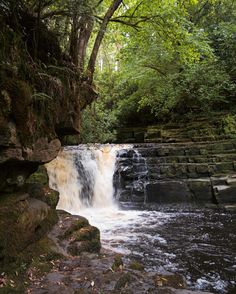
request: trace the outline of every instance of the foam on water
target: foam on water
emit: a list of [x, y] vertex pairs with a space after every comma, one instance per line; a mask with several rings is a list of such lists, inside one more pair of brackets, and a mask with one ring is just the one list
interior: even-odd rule
[[[129, 209], [121, 210], [115, 200], [113, 184], [113, 176], [116, 166], [116, 151], [123, 149], [131, 149], [132, 145], [96, 145], [90, 146], [82, 145], [78, 147], [68, 147], [63, 149], [55, 160], [46, 165], [49, 177], [50, 187], [60, 192], [60, 198], [57, 208], [86, 217], [92, 225], [97, 226], [101, 232], [101, 239], [103, 247], [139, 260], [145, 265], [146, 270], [156, 271], [165, 270], [181, 273], [185, 276], [190, 287], [196, 289], [213, 291], [217, 293], [226, 293], [229, 286], [235, 285], [235, 275], [230, 274], [235, 271], [236, 258], [233, 258], [235, 252], [233, 248], [225, 246], [227, 242], [232, 244], [235, 239], [234, 218], [224, 213], [201, 211], [196, 213], [149, 211], [145, 210]], [[147, 170], [142, 171], [142, 180], [146, 178]]]
[[[79, 214], [85, 207], [102, 208], [111, 208], [115, 209], [116, 205], [114, 200], [113, 175], [115, 170], [116, 156], [116, 151], [124, 147], [122, 145], [93, 145], [89, 146], [85, 145], [81, 145], [77, 147], [67, 147], [63, 149], [55, 159], [46, 165], [47, 170], [49, 177], [49, 183], [50, 187], [60, 192], [60, 199], [57, 208], [62, 209], [74, 214]], [[131, 145], [127, 145], [128, 149]]]

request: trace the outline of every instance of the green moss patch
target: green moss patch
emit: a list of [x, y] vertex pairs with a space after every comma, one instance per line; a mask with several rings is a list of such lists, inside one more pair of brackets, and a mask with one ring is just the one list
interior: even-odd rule
[[140, 271], [144, 271], [144, 266], [140, 263], [136, 261], [134, 261], [130, 263], [129, 266], [130, 269]]
[[46, 237], [29, 246], [17, 255], [14, 261], [4, 266], [2, 269], [4, 272], [4, 276], [2, 277], [6, 282], [0, 290], [0, 293], [24, 293], [29, 284], [34, 281], [41, 277], [50, 271], [53, 267], [56, 261], [61, 259], [64, 257], [56, 251], [56, 247], [54, 243]]

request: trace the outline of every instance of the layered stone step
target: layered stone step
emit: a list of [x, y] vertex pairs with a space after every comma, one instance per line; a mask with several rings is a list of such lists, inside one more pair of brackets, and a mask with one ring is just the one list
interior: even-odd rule
[[141, 155], [145, 157], [153, 155], [156, 156], [175, 156], [198, 155], [202, 155], [222, 153], [229, 153], [231, 150], [234, 154], [236, 147], [236, 138], [231, 140], [227, 140], [212, 142], [188, 142], [184, 144], [180, 143], [173, 143], [167, 144], [169, 143], [159, 144], [135, 144], [134, 147]]
[[116, 174], [114, 178], [117, 194], [120, 201], [148, 202], [169, 203], [177, 203], [181, 202], [221, 204], [236, 204], [236, 140], [226, 140], [228, 141], [198, 143], [174, 144], [139, 144], [127, 150], [121, 150], [118, 155]]
[[117, 130], [117, 143], [139, 143], [143, 142], [148, 143], [159, 143], [166, 142], [164, 143], [178, 142], [182, 143], [191, 142], [200, 142], [220, 140], [225, 139], [229, 139], [230, 135], [226, 132], [224, 127], [226, 112], [225, 114], [221, 112], [222, 113], [214, 113], [214, 115], [210, 117], [200, 117], [198, 114], [194, 119], [192, 116], [191, 121], [186, 122], [178, 120], [178, 123], [174, 122], [171, 122], [163, 124], [134, 127], [135, 126], [123, 127]]
[[175, 163], [212, 163], [227, 162], [231, 162], [236, 161], [236, 154], [234, 153], [225, 153], [225, 154], [205, 155], [206, 156], [201, 155], [191, 156], [174, 156], [154, 157], [146, 157], [145, 159], [147, 164], [156, 164]]

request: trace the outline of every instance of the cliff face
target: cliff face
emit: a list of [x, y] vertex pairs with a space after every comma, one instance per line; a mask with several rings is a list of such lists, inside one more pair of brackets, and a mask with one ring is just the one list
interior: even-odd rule
[[86, 84], [86, 80], [80, 76], [76, 69], [62, 53], [55, 35], [49, 31], [42, 22], [37, 28], [39, 30], [37, 44], [35, 44], [33, 33], [36, 29], [36, 21], [34, 17], [20, 10], [13, 15], [0, 15], [0, 25], [2, 29], [0, 54], [1, 59], [0, 76], [0, 176], [1, 180], [0, 191], [12, 191], [22, 186], [29, 175], [36, 170], [39, 165], [48, 162], [56, 157], [61, 145], [60, 140], [66, 135], [79, 134], [80, 124], [80, 110], [97, 96], [91, 86]]
[[[75, 68], [62, 53], [55, 35], [49, 31], [46, 25], [42, 23], [38, 24], [35, 17], [20, 9], [9, 14], [0, 13], [0, 150], [0, 268], [16, 262], [22, 253], [26, 253], [28, 246], [33, 244], [45, 235], [58, 220], [55, 208], [58, 201], [58, 193], [52, 190], [47, 186], [48, 180], [44, 170], [39, 178], [34, 177], [26, 182], [30, 175], [36, 171], [39, 166], [50, 161], [56, 157], [61, 146], [61, 142], [66, 135], [78, 135], [80, 128], [80, 111], [97, 96], [94, 90], [78, 72]], [[36, 23], [38, 32], [37, 39], [37, 45], [34, 39], [34, 33], [36, 29]]]

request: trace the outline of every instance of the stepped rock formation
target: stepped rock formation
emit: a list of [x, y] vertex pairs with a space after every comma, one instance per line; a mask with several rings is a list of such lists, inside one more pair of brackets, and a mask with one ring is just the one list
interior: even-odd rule
[[222, 141], [193, 143], [194, 142], [180, 143], [146, 144], [138, 144], [134, 145], [134, 149], [118, 151], [118, 159], [116, 175], [114, 180], [118, 191], [118, 197], [120, 201], [149, 202], [166, 203], [193, 203], [206, 205], [207, 204], [217, 204], [227, 206], [235, 205], [236, 201], [236, 139]]
[[215, 113], [214, 116], [209, 116], [209, 117], [197, 115], [194, 118], [194, 114], [188, 121], [186, 117], [182, 122], [180, 117], [176, 122], [159, 123], [155, 125], [139, 126], [132, 126], [122, 127], [118, 128], [117, 139], [118, 143], [142, 143], [140, 142], [149, 143], [176, 143], [195, 142], [214, 141], [226, 139], [230, 139], [233, 133], [229, 132], [228, 127], [225, 121], [228, 115], [222, 112], [223, 113]]

